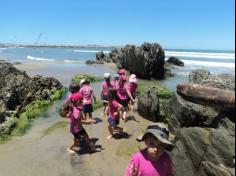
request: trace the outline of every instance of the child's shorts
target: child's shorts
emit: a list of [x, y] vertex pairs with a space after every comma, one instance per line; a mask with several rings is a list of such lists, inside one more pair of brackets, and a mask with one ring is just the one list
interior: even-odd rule
[[92, 113], [93, 112], [93, 108], [92, 104], [87, 104], [83, 105], [83, 112], [86, 113]]
[[101, 100], [106, 101], [108, 101], [108, 95], [102, 95]]
[[75, 133], [72, 133], [75, 138], [79, 140], [82, 139], [83, 135], [87, 134], [86, 133], [85, 129], [83, 127], [79, 132]]
[[128, 106], [128, 99], [123, 99], [125, 100], [121, 100], [119, 101], [121, 105], [125, 108]]
[[109, 125], [111, 126], [115, 126], [119, 125], [119, 118], [115, 119], [114, 119], [110, 117], [109, 116], [108, 121]]

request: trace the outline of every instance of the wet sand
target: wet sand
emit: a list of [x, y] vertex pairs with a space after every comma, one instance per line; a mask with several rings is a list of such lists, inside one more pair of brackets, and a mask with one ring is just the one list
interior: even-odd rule
[[1, 175], [22, 176], [32, 175], [37, 176], [45, 175], [50, 176], [68, 176], [72, 175], [79, 176], [123, 176], [126, 166], [130, 160], [131, 154], [139, 150], [139, 146], [143, 145], [138, 143], [135, 139], [150, 122], [140, 117], [135, 113], [130, 115], [135, 117], [137, 121], [131, 120], [126, 123], [122, 122], [120, 126], [124, 127], [126, 132], [129, 134], [128, 137], [119, 139], [105, 139], [109, 134], [107, 128], [107, 117], [101, 116], [101, 109], [94, 112], [94, 117], [101, 121], [97, 124], [87, 125], [84, 126], [92, 140], [98, 146], [102, 146], [103, 151], [91, 154], [88, 152], [82, 150], [76, 154], [70, 154], [65, 151], [72, 139], [71, 135], [68, 128], [59, 128], [54, 130], [46, 136], [44, 134], [46, 130], [54, 124], [63, 120], [57, 115], [58, 108], [61, 102], [56, 102], [53, 106], [48, 108], [48, 110], [41, 115], [41, 117], [34, 121], [32, 127], [27, 134], [21, 137], [17, 137], [10, 141], [0, 145], [0, 165]]

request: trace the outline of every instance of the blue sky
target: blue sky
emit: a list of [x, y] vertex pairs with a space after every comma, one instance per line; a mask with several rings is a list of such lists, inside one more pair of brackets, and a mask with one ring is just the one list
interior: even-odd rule
[[150, 42], [159, 42], [164, 48], [185, 49], [235, 49], [235, 4], [234, 0], [0, 0], [0, 43], [6, 43], [4, 42], [31, 44], [35, 42], [41, 32], [40, 42], [48, 44], [68, 44], [77, 45], [88, 44], [117, 45], [134, 44], [139, 45], [145, 41]]

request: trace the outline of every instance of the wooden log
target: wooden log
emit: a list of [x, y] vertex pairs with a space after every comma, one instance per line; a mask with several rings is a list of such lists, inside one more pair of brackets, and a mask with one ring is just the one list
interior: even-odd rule
[[178, 84], [177, 87], [177, 92], [180, 96], [186, 100], [194, 103], [203, 105], [207, 106], [211, 106], [217, 108], [221, 110], [223, 110], [226, 108], [235, 109], [235, 93], [234, 91], [224, 90], [221, 89], [208, 87], [196, 84], [185, 83], [183, 84]]

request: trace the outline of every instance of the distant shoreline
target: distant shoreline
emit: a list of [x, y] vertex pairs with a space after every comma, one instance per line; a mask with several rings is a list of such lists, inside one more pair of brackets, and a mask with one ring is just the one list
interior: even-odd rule
[[102, 45], [34, 45], [26, 44], [28, 45], [20, 44], [1, 44], [0, 42], [0, 47], [4, 47], [6, 48], [13, 47], [17, 47], [32, 48], [102, 48], [100, 47], [105, 48], [120, 48], [124, 46], [117, 46], [109, 45], [111, 46], [107, 45], [108, 46]]

